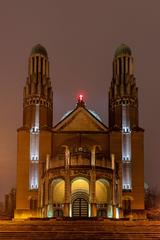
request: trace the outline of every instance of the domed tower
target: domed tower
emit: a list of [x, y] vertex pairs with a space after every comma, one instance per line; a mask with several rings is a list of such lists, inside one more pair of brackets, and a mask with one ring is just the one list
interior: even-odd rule
[[[136, 199], [132, 203], [132, 207], [135, 208], [141, 207], [144, 208], [144, 192], [143, 188], [144, 184], [143, 179], [144, 175], [143, 170], [143, 129], [140, 128], [138, 124], [138, 89], [136, 85], [136, 81], [134, 76], [133, 65], [133, 59], [131, 50], [126, 44], [122, 44], [116, 49], [113, 61], [113, 76], [109, 93], [109, 126], [111, 130], [111, 138], [114, 143], [112, 146], [112, 152], [116, 152], [118, 158], [121, 163], [122, 167], [122, 190], [123, 194], [131, 197], [135, 196], [135, 199], [141, 198], [140, 203]], [[116, 146], [116, 141], [119, 141], [119, 150]], [[113, 139], [113, 135], [115, 136], [117, 133], [117, 137]], [[138, 191], [140, 195], [138, 197]], [[139, 176], [136, 175], [139, 173]]]
[[132, 129], [138, 126], [138, 90], [136, 86], [136, 83], [133, 71], [133, 59], [132, 55], [131, 50], [127, 45], [123, 44], [121, 46], [116, 49], [115, 54], [113, 61], [113, 76], [109, 93], [109, 126], [112, 128], [123, 128], [124, 131], [129, 131], [131, 127]]
[[16, 213], [18, 216], [24, 214], [30, 214], [32, 209], [32, 214], [37, 215], [38, 200], [39, 184], [39, 180], [42, 173], [43, 169], [42, 167], [45, 161], [46, 156], [51, 155], [51, 144], [53, 107], [53, 96], [50, 78], [49, 77], [49, 63], [48, 56], [47, 52], [45, 48], [39, 44], [33, 47], [29, 58], [28, 71], [28, 75], [26, 83], [24, 88], [23, 105], [23, 125], [18, 131], [18, 153], [17, 176], [17, 194]]
[[23, 113], [23, 126], [26, 127], [33, 128], [32, 130], [38, 129], [44, 127], [52, 127], [52, 118], [53, 114], [52, 110], [53, 106], [53, 96], [51, 84], [49, 76], [49, 62], [47, 52], [45, 48], [39, 44], [36, 45], [36, 46], [32, 48], [31, 54], [29, 58], [28, 71], [28, 76], [24, 90]]

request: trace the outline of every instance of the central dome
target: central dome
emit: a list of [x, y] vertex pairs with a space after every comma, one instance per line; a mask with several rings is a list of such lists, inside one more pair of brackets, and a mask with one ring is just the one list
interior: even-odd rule
[[38, 44], [34, 46], [31, 51], [31, 55], [38, 54], [44, 55], [45, 57], [49, 57], [48, 56], [46, 49], [40, 44]]
[[127, 55], [131, 56], [132, 54], [130, 47], [129, 48], [126, 44], [122, 44], [116, 49], [115, 53], [115, 57], [118, 57], [122, 55]]

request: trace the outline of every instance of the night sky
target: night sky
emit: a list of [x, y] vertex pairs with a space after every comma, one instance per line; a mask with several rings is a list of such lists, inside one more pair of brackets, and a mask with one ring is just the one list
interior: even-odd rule
[[28, 59], [31, 49], [35, 44], [40, 43], [47, 49], [50, 61], [50, 73], [54, 94], [54, 124], [58, 122], [65, 112], [74, 108], [76, 103], [76, 97], [79, 92], [84, 93], [86, 104], [88, 108], [97, 112], [106, 125], [108, 125], [108, 92], [112, 77], [112, 61], [115, 49], [122, 43], [125, 43], [131, 47], [135, 63], [135, 73], [138, 89], [139, 87], [139, 125], [145, 129], [145, 181], [152, 186], [159, 185], [160, 181], [160, 111], [159, 101], [160, 81], [160, 0], [109, 0], [15, 0], [0, 0], [0, 108], [1, 112], [0, 117], [0, 198], [3, 199], [4, 194], [10, 191], [11, 187], [15, 187], [16, 177], [16, 160], [17, 142], [16, 129], [22, 126], [23, 88], [26, 80], [28, 68]]

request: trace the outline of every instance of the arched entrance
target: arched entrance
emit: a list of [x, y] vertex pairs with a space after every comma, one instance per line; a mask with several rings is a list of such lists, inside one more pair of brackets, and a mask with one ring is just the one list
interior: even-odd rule
[[75, 179], [72, 182], [71, 188], [72, 210], [72, 217], [88, 217], [89, 215], [89, 184], [87, 179], [80, 177]]
[[75, 217], [88, 217], [88, 204], [87, 200], [83, 199], [85, 198], [80, 197], [76, 198], [73, 202], [72, 207], [72, 216]]

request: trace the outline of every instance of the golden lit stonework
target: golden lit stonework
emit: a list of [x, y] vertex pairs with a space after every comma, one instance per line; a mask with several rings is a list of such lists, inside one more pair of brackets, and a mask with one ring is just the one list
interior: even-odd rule
[[144, 159], [143, 140], [144, 130], [138, 126], [138, 97], [135, 77], [133, 71], [133, 59], [130, 48], [123, 43], [117, 50], [113, 60], [113, 76], [109, 93], [109, 128], [104, 124], [96, 113], [87, 109], [83, 95], [79, 95], [75, 109], [67, 113], [56, 126], [53, 126], [53, 96], [51, 83], [49, 75], [49, 61], [47, 52], [44, 47], [39, 44], [32, 49], [29, 61], [28, 77], [24, 89], [23, 114], [23, 125], [18, 130], [17, 182], [17, 189], [15, 218], [22, 218], [37, 217], [48, 218], [65, 216], [66, 217], [96, 217], [119, 218], [131, 216], [134, 218], [144, 218]]

